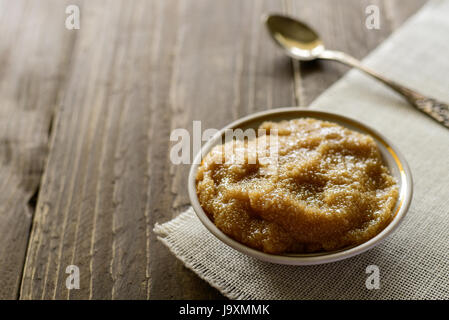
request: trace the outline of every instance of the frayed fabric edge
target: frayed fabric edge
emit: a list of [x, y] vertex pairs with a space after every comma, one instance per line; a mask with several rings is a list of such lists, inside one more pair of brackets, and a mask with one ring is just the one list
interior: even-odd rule
[[182, 248], [179, 247], [170, 239], [172, 234], [176, 233], [179, 228], [195, 219], [194, 213], [192, 208], [189, 208], [175, 218], [163, 224], [156, 223], [153, 229], [154, 233], [157, 235], [157, 239], [168, 248], [171, 253], [184, 264], [187, 268], [191, 270], [201, 278], [228, 298], [238, 300], [251, 300], [256, 298], [247, 295], [247, 294], [233, 287], [229, 287], [224, 280], [217, 275], [213, 270], [211, 270], [202, 264], [193, 262], [185, 253]]

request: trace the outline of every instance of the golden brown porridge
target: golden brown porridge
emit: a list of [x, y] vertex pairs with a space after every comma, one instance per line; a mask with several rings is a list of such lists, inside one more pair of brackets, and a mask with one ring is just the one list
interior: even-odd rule
[[[392, 212], [398, 197], [398, 190], [395, 179], [391, 176], [383, 162], [376, 144], [372, 137], [348, 129], [333, 123], [307, 118], [288, 121], [263, 123], [259, 129], [266, 129], [266, 135], [260, 135], [256, 138], [242, 141], [231, 141], [213, 148], [203, 159], [197, 171], [197, 193], [201, 206], [217, 227], [229, 236], [250, 247], [269, 253], [297, 253], [334, 250], [366, 241], [378, 234], [391, 220]], [[278, 153], [276, 170], [266, 170], [270, 163], [253, 157], [251, 152], [258, 143], [265, 147], [258, 149], [257, 155], [273, 143], [266, 138], [277, 133], [277, 148]], [[226, 147], [247, 151], [239, 163], [224, 161]], [[262, 138], [269, 143], [259, 143]]]

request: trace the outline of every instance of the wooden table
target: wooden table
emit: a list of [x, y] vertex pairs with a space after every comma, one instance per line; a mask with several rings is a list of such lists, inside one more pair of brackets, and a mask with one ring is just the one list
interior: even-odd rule
[[[202, 120], [202, 128], [220, 128], [235, 119], [259, 110], [296, 105], [306, 106], [347, 71], [346, 67], [328, 61], [300, 65], [285, 57], [269, 40], [259, 18], [266, 12], [284, 12], [300, 17], [313, 26], [321, 33], [328, 47], [343, 50], [359, 58], [364, 57], [423, 4], [425, 0], [284, 0], [156, 0], [120, 1], [2, 0], [0, 4], [0, 241], [0, 298], [19, 299], [201, 299], [223, 298], [221, 294], [188, 270], [158, 242], [152, 231], [154, 223], [168, 221], [189, 205], [186, 187], [187, 165], [173, 165], [170, 160], [170, 132], [176, 128], [192, 129], [192, 120]], [[70, 4], [78, 5], [81, 13], [80, 30], [65, 29], [66, 7]], [[367, 29], [365, 9], [371, 3], [380, 9], [380, 29]], [[68, 290], [66, 267], [74, 264], [80, 269], [80, 289]]]

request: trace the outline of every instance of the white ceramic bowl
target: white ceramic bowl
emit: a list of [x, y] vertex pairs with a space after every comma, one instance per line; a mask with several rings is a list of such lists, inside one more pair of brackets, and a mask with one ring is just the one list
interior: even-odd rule
[[[230, 124], [221, 130], [204, 145], [191, 167], [188, 182], [188, 188], [191, 204], [199, 219], [212, 234], [229, 246], [243, 253], [261, 260], [273, 263], [296, 265], [307, 265], [327, 263], [345, 259], [357, 255], [370, 249], [377, 245], [395, 230], [401, 222], [409, 207], [412, 196], [412, 176], [408, 165], [401, 153], [384, 137], [380, 133], [353, 119], [329, 112], [317, 111], [302, 108], [290, 107], [264, 111], [240, 119]], [[257, 129], [263, 121], [276, 121], [296, 119], [308, 117], [337, 123], [352, 130], [371, 135], [377, 143], [385, 163], [390, 168], [390, 173], [397, 179], [399, 188], [399, 196], [394, 211], [394, 217], [387, 227], [374, 237], [361, 244], [336, 251], [305, 254], [287, 254], [277, 255], [265, 253], [251, 248], [229, 237], [216, 227], [203, 210], [199, 202], [196, 191], [196, 176], [198, 165], [201, 159], [201, 155], [206, 155], [216, 144], [221, 144], [225, 129], [233, 129], [240, 128], [244, 130], [250, 128]]]

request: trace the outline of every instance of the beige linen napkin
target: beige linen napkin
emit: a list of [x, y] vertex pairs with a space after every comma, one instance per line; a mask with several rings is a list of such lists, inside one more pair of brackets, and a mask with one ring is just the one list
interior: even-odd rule
[[[309, 266], [288, 266], [265, 263], [240, 253], [222, 243], [206, 230], [190, 208], [168, 223], [156, 224], [154, 230], [161, 242], [189, 268], [229, 298], [240, 299], [449, 299], [449, 129], [445, 128], [410, 106], [403, 99], [381, 84], [357, 71], [352, 70], [316, 100], [311, 108], [332, 111], [357, 119], [382, 132], [402, 151], [410, 165], [414, 180], [414, 195], [411, 207], [401, 227], [380, 245], [365, 253], [347, 260], [323, 265]], [[449, 102], [449, 1], [438, 0], [430, 2], [363, 61], [366, 65], [404, 84], [443, 101]], [[368, 265], [377, 265], [380, 270], [380, 289], [368, 290], [365, 285], [367, 275], [365, 271]]]

